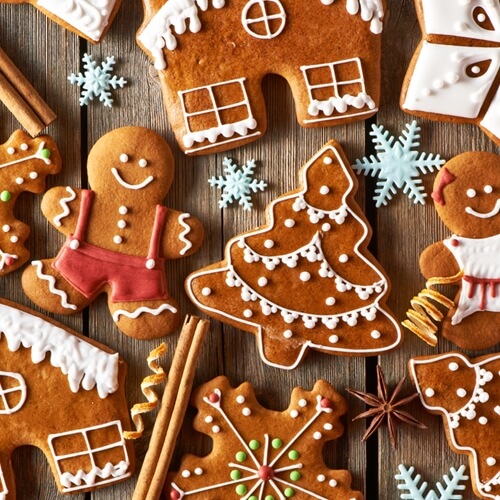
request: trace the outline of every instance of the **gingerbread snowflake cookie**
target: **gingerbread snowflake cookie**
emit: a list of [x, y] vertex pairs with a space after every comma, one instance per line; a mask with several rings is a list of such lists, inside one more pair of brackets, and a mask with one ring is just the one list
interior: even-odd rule
[[59, 173], [61, 166], [61, 159], [55, 142], [48, 136], [41, 136], [33, 139], [23, 131], [18, 130], [12, 134], [8, 141], [0, 146], [0, 276], [8, 274], [23, 265], [29, 258], [29, 252], [24, 244], [29, 235], [30, 227], [17, 219], [15, 215], [15, 205], [18, 197], [22, 192], [42, 193], [45, 189], [45, 179], [47, 175]]
[[350, 489], [351, 477], [349, 471], [328, 469], [323, 462], [323, 448], [325, 443], [341, 436], [343, 427], [339, 419], [347, 410], [346, 402], [326, 381], [318, 381], [310, 392], [296, 387], [292, 393], [290, 407], [281, 413], [263, 408], [256, 399], [252, 386], [247, 382], [233, 389], [225, 377], [219, 377], [197, 388], [192, 399], [193, 403], [199, 410], [194, 422], [195, 429], [213, 438], [213, 451], [205, 457], [183, 456], [179, 471], [168, 476], [166, 488], [167, 499], [178, 500], [188, 496], [194, 499], [219, 498], [229, 499], [311, 498], [325, 500], [362, 500], [362, 493]]
[[87, 306], [102, 292], [107, 292], [109, 309], [118, 328], [128, 335], [138, 338], [160, 337], [173, 332], [179, 323], [180, 313], [176, 301], [169, 295], [164, 260], [180, 258], [194, 253], [202, 243], [203, 231], [199, 221], [189, 214], [170, 209], [160, 204], [172, 184], [174, 171], [172, 153], [163, 138], [148, 129], [137, 127], [124, 127], [108, 133], [97, 142], [89, 154], [87, 169], [91, 190], [66, 187], [52, 188], [43, 198], [42, 211], [52, 225], [67, 236], [67, 241], [55, 258], [33, 261], [23, 274], [22, 281], [25, 292], [36, 304], [50, 311], [61, 314], [74, 314]]
[[417, 387], [422, 403], [429, 412], [442, 416], [449, 444], [455, 452], [469, 455], [472, 484], [475, 494], [482, 499], [500, 499], [500, 447], [497, 439], [500, 429], [500, 354], [491, 354], [471, 360], [463, 354], [453, 352], [434, 356], [413, 358], [409, 364], [410, 374]]
[[422, 39], [413, 57], [404, 82], [401, 98], [401, 106], [403, 110], [415, 115], [437, 120], [443, 120], [461, 123], [473, 123], [479, 125], [496, 143], [500, 145], [500, 94], [498, 77], [500, 66], [498, 27], [500, 10], [497, 3], [489, 0], [460, 1], [454, 0], [415, 0], [416, 7], [422, 31]]
[[367, 248], [371, 230], [354, 198], [357, 182], [339, 145], [334, 140], [322, 148], [303, 168], [300, 175], [302, 188], [279, 197], [268, 206], [266, 225], [233, 238], [226, 246], [225, 259], [190, 275], [186, 281], [187, 292], [196, 305], [213, 317], [255, 334], [262, 359], [269, 364], [283, 368], [295, 368], [309, 348], [332, 354], [355, 355], [376, 355], [396, 347], [402, 339], [398, 324], [385, 304], [390, 287], [387, 277]]
[[15, 479], [11, 459], [14, 450], [22, 446], [31, 445], [40, 448], [49, 462], [56, 482], [61, 493], [84, 492], [125, 480], [134, 473], [134, 453], [132, 445], [123, 441], [122, 432], [131, 428], [128, 409], [124, 393], [126, 366], [118, 354], [98, 343], [75, 333], [47, 318], [20, 306], [2, 301], [0, 310], [0, 499], [14, 500], [16, 496]]
[[380, 70], [381, 36], [385, 11], [385, 0], [210, 0], [144, 0], [145, 19], [137, 35], [137, 43], [150, 56], [159, 72], [166, 110], [180, 146], [188, 155], [213, 153], [237, 147], [262, 137], [267, 127], [266, 109], [261, 87], [263, 76], [272, 73], [282, 75], [291, 86], [299, 123], [305, 127], [332, 126], [367, 118], [377, 112], [380, 96]]

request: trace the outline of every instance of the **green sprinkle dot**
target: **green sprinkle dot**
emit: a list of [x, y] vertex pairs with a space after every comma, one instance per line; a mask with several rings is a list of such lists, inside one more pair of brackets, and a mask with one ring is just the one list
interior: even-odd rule
[[250, 500], [259, 500], [257, 499], [259, 498], [254, 495], [251, 496], [247, 499]]
[[266, 495], [265, 500], [275, 500], [275, 497], [272, 495]]
[[252, 450], [256, 450], [260, 448], [260, 442], [257, 440], [251, 440], [249, 444], [249, 446]]
[[300, 456], [299, 452], [296, 451], [296, 450], [292, 450], [288, 453], [288, 457], [292, 460], [297, 460]]
[[8, 202], [11, 198], [11, 193], [8, 191], [5, 190], [0, 193], [0, 197], [1, 201], [6, 202]]
[[230, 474], [231, 479], [236, 480], [242, 479], [241, 478], [241, 472], [237, 470], [232, 470]]
[[242, 496], [246, 494], [248, 490], [246, 485], [242, 484], [241, 484], [237, 486], [235, 491], [238, 495]]
[[245, 452], [244, 452], [241, 451], [236, 454], [236, 460], [239, 462], [243, 462], [247, 460], [247, 456]]
[[293, 497], [295, 494], [295, 493], [294, 489], [289, 487], [285, 489], [284, 494], [287, 498]]
[[296, 481], [300, 480], [301, 476], [301, 473], [298, 471], [292, 471], [290, 474], [290, 478], [292, 481]]
[[281, 439], [277, 438], [276, 438], [272, 440], [272, 446], [274, 449], [278, 449], [282, 447], [283, 443]]
[[49, 157], [50, 159], [51, 151], [48, 149], [42, 149], [41, 154], [42, 158], [48, 159]]

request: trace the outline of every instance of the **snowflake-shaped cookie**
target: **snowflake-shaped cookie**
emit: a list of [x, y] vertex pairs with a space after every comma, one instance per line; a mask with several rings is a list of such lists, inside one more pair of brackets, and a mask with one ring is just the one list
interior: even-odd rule
[[350, 489], [351, 477], [348, 471], [327, 469], [323, 461], [323, 448], [326, 442], [339, 437], [344, 430], [338, 418], [348, 409], [344, 400], [326, 381], [318, 381], [311, 392], [298, 387], [293, 390], [290, 407], [283, 412], [271, 411], [260, 406], [249, 382], [233, 389], [225, 377], [219, 377], [197, 389], [193, 399], [199, 410], [194, 425], [197, 430], [211, 436], [214, 442], [212, 452], [203, 458], [187, 454], [182, 460], [180, 471], [169, 475], [166, 486], [167, 499], [178, 500], [188, 496], [197, 499], [216, 498], [257, 500], [255, 499], [313, 498], [319, 500], [361, 500], [362, 494]]
[[101, 63], [101, 67], [97, 65], [90, 54], [84, 54], [83, 60], [85, 73], [72, 73], [68, 78], [71, 84], [75, 84], [83, 88], [80, 99], [80, 106], [88, 105], [90, 101], [94, 99], [94, 97], [98, 97], [100, 102], [104, 102], [104, 106], [111, 107], [113, 102], [111, 95], [111, 89], [123, 88], [127, 82], [123, 77], [119, 78], [111, 73], [115, 60], [113, 56], [106, 58], [106, 61]]
[[250, 210], [253, 205], [251, 201], [250, 192], [264, 191], [267, 186], [265, 181], [252, 178], [256, 164], [254, 160], [249, 161], [238, 170], [238, 165], [233, 164], [232, 160], [225, 157], [223, 161], [225, 176], [213, 177], [208, 180], [210, 186], [218, 188], [222, 190], [221, 200], [219, 202], [219, 208], [225, 208], [236, 200], [239, 200], [239, 204], [243, 206], [245, 210]]
[[396, 192], [396, 188], [401, 189], [416, 203], [424, 204], [426, 195], [419, 175], [432, 172], [438, 170], [445, 162], [439, 155], [427, 154], [423, 152], [419, 155], [418, 148], [421, 129], [414, 120], [411, 124], [406, 124], [406, 130], [402, 130], [402, 136], [396, 141], [395, 137], [390, 135], [383, 125], [377, 126], [373, 124], [371, 134], [375, 148], [378, 152], [376, 156], [365, 157], [361, 160], [357, 159], [353, 167], [357, 172], [374, 177], [378, 174], [378, 179], [374, 199], [377, 208], [388, 203]]

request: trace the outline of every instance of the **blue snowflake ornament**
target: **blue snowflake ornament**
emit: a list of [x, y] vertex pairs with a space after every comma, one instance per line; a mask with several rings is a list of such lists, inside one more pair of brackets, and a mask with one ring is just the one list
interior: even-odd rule
[[254, 160], [249, 161], [238, 170], [238, 165], [233, 164], [232, 160], [228, 158], [224, 158], [223, 163], [225, 176], [213, 177], [208, 180], [211, 187], [216, 187], [222, 190], [222, 194], [219, 203], [219, 208], [225, 208], [236, 200], [239, 200], [239, 204], [243, 206], [244, 210], [250, 210], [253, 206], [250, 196], [251, 192], [255, 193], [259, 191], [263, 191], [267, 186], [266, 182], [262, 180], [252, 179], [256, 165]]
[[406, 129], [402, 131], [402, 135], [396, 141], [394, 136], [389, 136], [389, 132], [382, 126], [372, 125], [371, 134], [375, 148], [378, 152], [376, 156], [365, 157], [361, 160], [357, 159], [353, 167], [357, 173], [374, 176], [378, 175], [374, 199], [377, 208], [388, 203], [396, 192], [396, 188], [402, 189], [405, 194], [416, 203], [425, 204], [426, 194], [419, 175], [439, 170], [445, 162], [440, 156], [417, 151], [421, 129], [414, 120], [411, 124], [406, 124]]
[[87, 105], [96, 97], [108, 107], [112, 106], [113, 101], [110, 90], [124, 87], [127, 82], [123, 77], [119, 77], [112, 75], [112, 68], [115, 63], [114, 56], [108, 57], [99, 67], [90, 54], [84, 54], [82, 61], [84, 64], [84, 73], [72, 73], [68, 78], [71, 84], [75, 84], [82, 88], [80, 100], [80, 106]]

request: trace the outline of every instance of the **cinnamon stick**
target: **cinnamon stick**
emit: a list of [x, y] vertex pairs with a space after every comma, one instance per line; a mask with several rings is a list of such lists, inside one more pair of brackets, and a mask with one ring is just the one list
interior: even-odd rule
[[48, 125], [56, 119], [56, 115], [49, 107], [7, 55], [0, 47], [0, 99], [14, 115], [22, 125], [33, 137], [37, 135]]
[[196, 317], [187, 316], [180, 335], [179, 342], [175, 351], [167, 382], [162, 399], [161, 406], [153, 430], [149, 446], [138, 480], [133, 496], [133, 500], [157, 500], [161, 495], [174, 449], [177, 437], [180, 431], [192, 388], [197, 360], [202, 344], [209, 327], [209, 322]]

